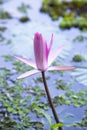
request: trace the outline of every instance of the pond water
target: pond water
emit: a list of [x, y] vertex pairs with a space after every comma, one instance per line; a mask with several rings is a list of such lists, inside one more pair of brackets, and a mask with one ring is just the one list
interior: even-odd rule
[[[13, 61], [12, 57], [11, 59], [5, 56], [9, 56], [20, 55], [29, 58], [33, 58], [34, 60], [33, 51], [33, 37], [35, 32], [41, 32], [45, 38], [48, 42], [49, 43], [52, 32], [54, 35], [54, 39], [53, 50], [57, 47], [63, 44], [65, 47], [60, 55], [54, 64], [58, 64], [71, 65], [75, 66], [78, 68], [74, 71], [66, 72], [62, 73], [54, 72], [53, 73], [47, 72], [46, 74], [49, 87], [52, 98], [56, 107], [57, 112], [59, 115], [60, 120], [66, 125], [63, 130], [87, 130], [87, 119], [84, 117], [87, 117], [87, 114], [85, 114], [87, 111], [87, 98], [86, 100], [87, 92], [87, 77], [87, 31], [83, 32], [77, 28], [72, 27], [71, 29], [61, 30], [59, 27], [59, 22], [60, 22], [62, 18], [60, 16], [59, 20], [53, 21], [51, 20], [50, 16], [46, 14], [39, 11], [41, 7], [42, 1], [42, 0], [35, 1], [35, 0], [30, 1], [28, 0], [17, 0], [19, 1], [11, 0], [6, 0], [8, 1], [4, 1], [1, 5], [1, 9], [9, 13], [11, 17], [12, 18], [6, 19], [1, 19], [0, 26], [0, 28], [6, 28], [6, 30], [0, 32], [0, 67], [2, 72], [2, 68], [4, 68], [9, 69], [11, 74], [10, 73], [11, 78], [5, 73], [5, 83], [9, 82], [10, 86], [11, 86], [16, 83], [16, 77], [23, 71], [25, 72], [27, 68], [23, 70], [19, 69], [18, 73], [12, 63]], [[40, 78], [42, 76], [38, 74], [37, 75], [29, 77], [22, 81], [22, 86], [25, 90], [26, 87], [31, 90], [31, 95], [32, 97], [32, 92], [35, 91], [35, 95], [36, 94], [38, 90], [37, 90], [32, 90], [30, 86], [30, 88], [27, 87], [31, 85], [33, 89], [35, 85], [40, 87], [44, 93], [44, 89]], [[49, 123], [46, 122], [44, 118], [39, 118], [33, 114], [32, 110], [29, 116], [33, 119], [29, 121], [31, 122], [34, 120], [38, 122], [42, 121], [44, 125], [43, 130], [49, 130]], [[72, 57], [73, 58], [75, 54], [80, 54], [84, 56], [85, 60], [81, 62], [76, 62], [72, 61]], [[2, 83], [0, 83], [1, 85], [0, 91], [2, 93], [1, 89], [3, 88], [3, 94], [6, 90], [6, 93], [5, 93], [9, 100], [11, 99], [11, 96], [9, 91], [7, 91], [11, 89], [4, 88], [4, 82], [2, 87]], [[28, 128], [21, 126], [20, 129], [17, 125], [18, 128], [14, 128], [14, 129], [9, 127], [9, 130], [23, 130], [28, 130]], [[42, 96], [40, 100], [43, 104], [47, 105], [47, 100], [45, 95], [45, 97]], [[85, 122], [83, 126], [77, 125], [77, 127], [72, 126], [72, 124], [78, 123], [77, 124], [81, 123], [82, 119], [84, 119], [84, 123]], [[13, 113], [12, 118], [19, 122], [18, 115], [14, 114]], [[22, 17], [27, 17], [29, 21], [25, 22], [21, 21]], [[26, 91], [21, 94], [25, 98], [28, 94]], [[69, 88], [58, 89], [57, 87], [62, 87], [62, 86], [66, 87], [68, 86]], [[51, 110], [47, 109], [48, 114], [52, 116]], [[64, 97], [67, 101], [66, 103], [62, 102], [61, 97], [64, 101]], [[29, 128], [29, 130], [40, 129], [40, 128], [36, 127], [38, 128]], [[8, 129], [4, 124], [2, 128], [0, 123], [0, 125], [1, 129], [5, 129], [5, 126]], [[78, 38], [82, 38], [80, 37], [85, 38], [81, 41], [79, 41]], [[4, 99], [0, 97], [1, 101], [0, 105], [2, 103]], [[5, 62], [7, 61], [4, 59], [8, 59], [9, 62]], [[82, 95], [80, 97], [79, 90]], [[32, 99], [29, 101], [31, 102], [34, 100]], [[0, 111], [0, 115], [2, 113], [1, 109]], [[3, 79], [4, 81], [4, 76], [3, 75]], [[21, 103], [24, 100], [22, 99]], [[57, 102], [60, 100], [60, 103]], [[43, 108], [44, 106], [45, 105], [41, 106]], [[20, 69], [20, 65], [19, 63], [19, 67]], [[0, 77], [1, 79], [2, 81], [2, 77]], [[60, 97], [58, 100], [58, 96]], [[0, 121], [1, 119], [1, 115], [0, 117]], [[54, 121], [53, 119], [53, 123], [55, 123]], [[68, 126], [71, 125], [71, 127]], [[61, 84], [58, 83], [60, 82]]]

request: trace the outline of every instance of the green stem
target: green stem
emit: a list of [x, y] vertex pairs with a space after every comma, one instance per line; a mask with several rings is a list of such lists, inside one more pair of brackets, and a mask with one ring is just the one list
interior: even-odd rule
[[[42, 75], [43, 81], [45, 89], [48, 99], [49, 103], [53, 113], [54, 117], [56, 121], [56, 123], [60, 123], [58, 116], [54, 107], [53, 103], [51, 99], [50, 93], [48, 88], [45, 76], [45, 72], [43, 70]], [[63, 130], [62, 127], [59, 127], [59, 130]]]

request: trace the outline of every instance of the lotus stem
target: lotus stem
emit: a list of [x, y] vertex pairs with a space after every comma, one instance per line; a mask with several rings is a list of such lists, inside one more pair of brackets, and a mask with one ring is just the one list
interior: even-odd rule
[[[57, 114], [54, 106], [51, 98], [49, 90], [47, 84], [45, 76], [45, 72], [43, 70], [42, 73], [42, 77], [45, 89], [48, 99], [49, 103], [53, 113], [54, 117], [56, 121], [56, 123], [60, 123], [60, 121]], [[58, 130], [63, 130], [62, 127], [59, 127]]]

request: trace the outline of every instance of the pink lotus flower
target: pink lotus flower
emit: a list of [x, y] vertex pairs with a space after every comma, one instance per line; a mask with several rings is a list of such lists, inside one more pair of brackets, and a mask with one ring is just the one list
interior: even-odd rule
[[30, 60], [22, 57], [16, 56], [14, 57], [17, 59], [27, 64], [28, 65], [32, 66], [32, 67], [36, 69], [27, 72], [23, 74], [16, 79], [19, 79], [24, 78], [39, 72], [43, 72], [49, 70], [49, 71], [58, 70], [70, 70], [74, 69], [74, 67], [66, 66], [54, 66], [50, 67], [51, 63], [55, 60], [59, 53], [62, 51], [63, 47], [63, 46], [58, 47], [53, 53], [50, 52], [53, 42], [53, 35], [52, 35], [49, 45], [47, 43], [41, 34], [37, 32], [36, 34], [35, 32], [34, 39], [34, 51], [35, 61]]

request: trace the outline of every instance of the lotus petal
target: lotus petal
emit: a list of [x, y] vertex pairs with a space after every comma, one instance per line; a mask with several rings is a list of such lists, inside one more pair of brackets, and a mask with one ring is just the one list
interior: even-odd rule
[[58, 70], [71, 70], [75, 69], [75, 67], [69, 66], [53, 66], [48, 68], [49, 71]]
[[34, 39], [34, 52], [36, 63], [38, 69], [42, 71], [46, 69], [47, 67], [48, 55], [48, 51], [47, 44], [45, 40], [42, 36], [41, 34], [37, 33], [36, 32]]
[[33, 66], [31, 67], [37, 68], [35, 62], [31, 60], [18, 56], [14, 56], [15, 58], [27, 64], [28, 65]]
[[63, 45], [59, 47], [55, 50], [55, 51], [50, 54], [48, 58], [48, 66], [50, 66], [50, 65], [57, 57], [62, 50], [64, 46]]
[[32, 71], [28, 71], [18, 77], [17, 79], [23, 79], [24, 78], [32, 75], [40, 72], [39, 70], [30, 70]]
[[50, 42], [48, 49], [49, 53], [50, 52], [53, 42], [53, 34], [52, 34]]

